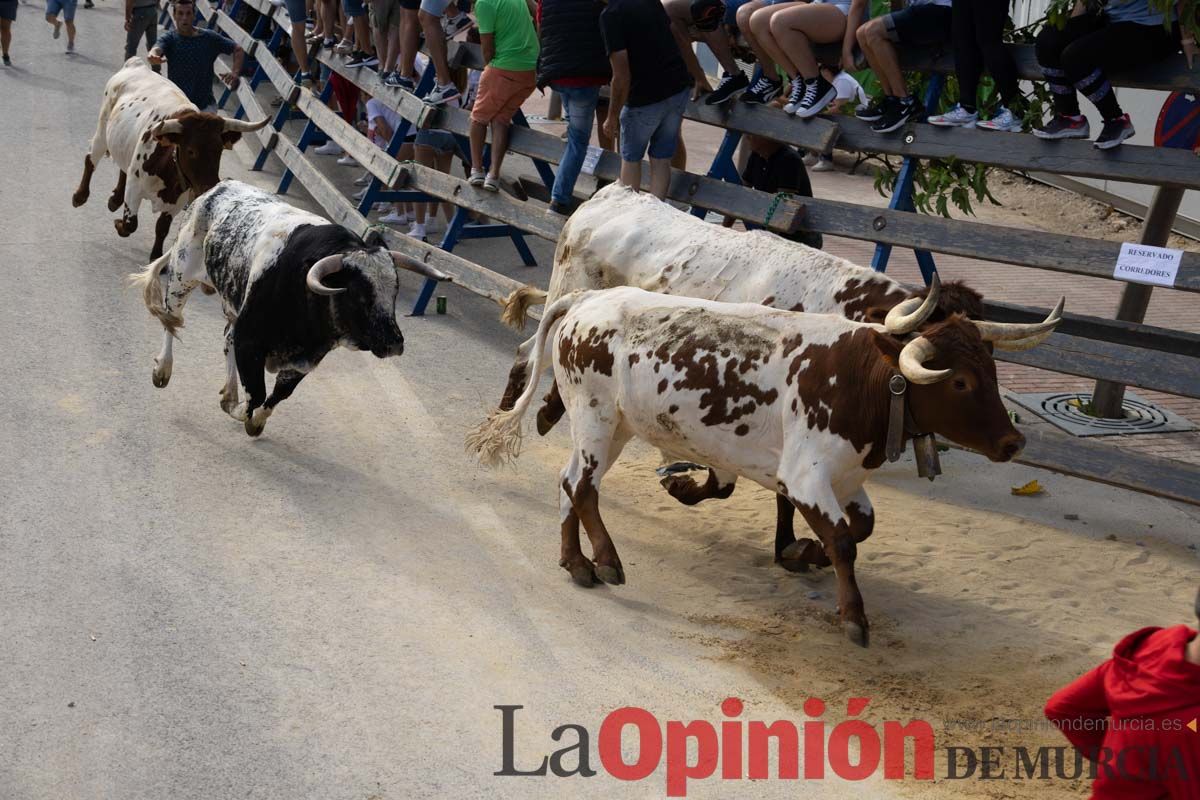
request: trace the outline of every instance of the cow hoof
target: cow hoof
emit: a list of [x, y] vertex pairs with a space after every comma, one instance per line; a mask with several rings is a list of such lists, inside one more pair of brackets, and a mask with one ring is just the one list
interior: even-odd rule
[[157, 388], [163, 388], [167, 386], [172, 374], [172, 368], [170, 364], [163, 366], [156, 364], [152, 374], [152, 383]]
[[536, 423], [536, 427], [539, 435], [544, 436], [552, 429], [556, 421], [549, 419], [544, 409], [537, 412]]
[[844, 632], [846, 636], [850, 641], [859, 646], [865, 648], [869, 647], [869, 632], [866, 626], [851, 622], [845, 622], [843, 626]]
[[238, 398], [235, 396], [227, 396], [223, 389], [220, 393], [220, 407], [223, 412], [231, 416], [235, 416], [235, 410], [238, 404]]
[[[804, 538], [796, 541], [785, 547], [777, 558], [779, 563], [792, 562], [801, 562], [806, 565], [813, 565], [821, 567], [829, 566], [830, 562], [822, 546], [813, 539]], [[792, 569], [784, 566], [792, 571], [808, 571]]]
[[244, 424], [244, 428], [247, 434], [252, 437], [259, 437], [265, 428], [265, 422], [257, 425], [253, 419], [247, 419]]
[[231, 417], [237, 421], [246, 422], [248, 419], [247, 404], [243, 402], [235, 405], [229, 413]]
[[123, 238], [131, 235], [137, 230], [138, 224], [137, 216], [127, 220], [123, 219], [114, 220], [114, 226], [119, 236]]
[[585, 557], [581, 556], [577, 560], [572, 562], [565, 559], [560, 561], [560, 566], [568, 571], [574, 583], [585, 588], [592, 588], [598, 581], [593, 563]]
[[695, 505], [703, 499], [699, 494], [701, 488], [694, 479], [687, 475], [669, 475], [660, 479], [660, 485], [667, 490], [668, 494], [684, 505], [690, 506]]
[[[72, 197], [72, 205], [77, 208], [86, 203], [90, 196], [89, 191], [81, 191], [77, 190]], [[115, 210], [111, 206], [109, 210]]]
[[805, 573], [809, 572], [810, 566], [809, 562], [799, 559], [779, 556], [774, 560], [779, 566], [790, 572], [797, 573]]
[[606, 565], [597, 565], [595, 569], [596, 575], [602, 582], [612, 585], [621, 585], [625, 583], [625, 577], [621, 565]]
[[[120, 208], [123, 202], [123, 196], [119, 195], [114, 195], [108, 200], [107, 207], [110, 212], [116, 212], [118, 208]], [[80, 205], [88, 198], [85, 194], [83, 201], [78, 202], [77, 201], [76, 206]]]

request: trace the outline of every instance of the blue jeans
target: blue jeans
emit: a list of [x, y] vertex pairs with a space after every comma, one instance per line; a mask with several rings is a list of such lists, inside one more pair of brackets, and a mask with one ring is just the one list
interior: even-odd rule
[[566, 204], [570, 201], [587, 152], [593, 127], [593, 122], [599, 98], [600, 87], [561, 87], [556, 89], [562, 98], [563, 107], [568, 119], [567, 143], [557, 172], [551, 194], [553, 200]]

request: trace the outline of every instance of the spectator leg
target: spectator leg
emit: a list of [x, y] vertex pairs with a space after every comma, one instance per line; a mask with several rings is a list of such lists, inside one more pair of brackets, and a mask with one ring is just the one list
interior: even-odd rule
[[570, 203], [573, 193], [590, 141], [593, 124], [592, 120], [598, 104], [600, 89], [591, 87], [567, 87], [559, 90], [567, 116], [568, 123], [567, 142], [555, 179], [551, 194], [553, 199], [564, 204]]
[[1105, 73], [1143, 65], [1172, 54], [1175, 44], [1172, 34], [1161, 26], [1141, 25], [1134, 23], [1107, 24], [1078, 38], [1063, 49], [1061, 57], [1062, 66], [1069, 81], [1094, 104], [1105, 120], [1115, 119], [1123, 113]]
[[786, 6], [768, 6], [755, 11], [750, 17], [750, 27], [753, 32], [753, 36], [769, 62], [784, 70], [790, 80], [795, 78], [798, 73], [794, 64], [785, 52], [780, 48], [773, 35], [771, 22], [774, 16], [786, 10]]
[[491, 125], [492, 138], [490, 175], [498, 179], [501, 174], [501, 167], [508, 148], [509, 131], [511, 124], [507, 122], [493, 121]]
[[299, 69], [307, 74], [310, 70], [307, 49], [305, 39], [306, 30], [304, 20], [292, 21], [290, 35], [292, 49]]
[[1004, 105], [1010, 109], [1021, 101], [1016, 65], [1010, 52], [1002, 40], [1003, 31], [1008, 19], [1009, 0], [975, 0], [974, 21], [975, 40], [984, 65], [994, 80]]
[[976, 110], [978, 85], [983, 71], [983, 61], [976, 44], [975, 26], [976, 0], [954, 0], [952, 8], [952, 42], [955, 59], [955, 71], [959, 86], [959, 104], [965, 109], [972, 111]]
[[438, 86], [444, 86], [452, 81], [452, 76], [448, 63], [447, 48], [444, 31], [441, 26], [441, 18], [420, 9], [418, 13], [418, 18], [423, 31], [431, 62], [433, 63], [436, 73]]
[[870, 67], [880, 82], [883, 92], [888, 96], [899, 98], [907, 96], [908, 92], [895, 47], [888, 37], [883, 17], [878, 17], [867, 21], [856, 32], [856, 36]]
[[410, 9], [401, 9], [400, 49], [398, 69], [402, 77], [414, 78], [414, 59], [418, 48], [420, 31], [420, 23], [418, 19], [418, 11]]
[[799, 74], [806, 79], [813, 79], [819, 76], [818, 64], [812, 50], [812, 44], [840, 42], [846, 31], [846, 16], [832, 5], [801, 4], [788, 7], [771, 17], [769, 28], [777, 47], [784, 53], [794, 72], [789, 71], [789, 75]]

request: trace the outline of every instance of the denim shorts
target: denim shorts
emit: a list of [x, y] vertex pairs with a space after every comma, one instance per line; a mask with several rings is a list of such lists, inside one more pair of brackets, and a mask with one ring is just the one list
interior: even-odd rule
[[305, 0], [285, 0], [285, 6], [289, 19], [292, 24], [302, 23], [305, 21], [307, 14], [306, 4]]
[[454, 153], [458, 151], [458, 139], [449, 131], [436, 129], [418, 130], [415, 140], [416, 146], [426, 146], [442, 153]]
[[437, 17], [442, 17], [451, 0], [421, 0], [420, 5], [420, 10]]
[[687, 87], [678, 93], [659, 102], [643, 106], [623, 108], [620, 115], [620, 152], [623, 161], [638, 162], [648, 153], [651, 159], [671, 159], [675, 153], [683, 115], [691, 93], [691, 87]]
[[61, 10], [63, 14], [64, 21], [73, 21], [75, 18], [77, 4], [77, 0], [47, 0], [45, 14], [51, 16], [57, 16]]
[[363, 0], [342, 0], [343, 7], [346, 17], [351, 18], [361, 16], [367, 13]]

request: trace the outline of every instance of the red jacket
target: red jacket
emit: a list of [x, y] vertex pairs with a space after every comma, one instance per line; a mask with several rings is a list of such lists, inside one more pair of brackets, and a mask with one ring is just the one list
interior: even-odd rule
[[1200, 800], [1200, 679], [1200, 666], [1186, 661], [1185, 650], [1197, 632], [1183, 625], [1165, 629], [1146, 628], [1126, 636], [1114, 649], [1114, 657], [1054, 694], [1046, 705], [1045, 714], [1077, 749], [1093, 761], [1098, 761], [1092, 800]]

